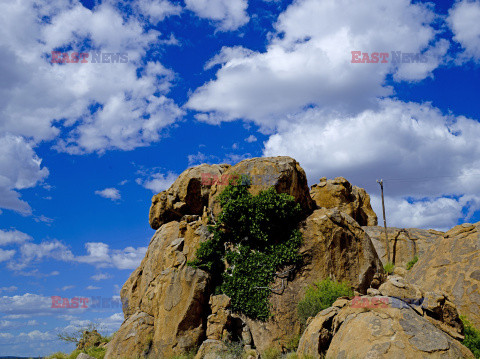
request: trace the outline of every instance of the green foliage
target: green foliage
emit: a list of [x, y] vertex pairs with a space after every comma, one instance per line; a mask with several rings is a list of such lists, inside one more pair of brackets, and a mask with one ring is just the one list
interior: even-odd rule
[[337, 298], [344, 296], [353, 296], [353, 292], [349, 284], [345, 282], [340, 283], [333, 281], [329, 278], [325, 279], [325, 280], [317, 282], [307, 288], [304, 299], [299, 302], [298, 307], [298, 316], [303, 326], [309, 317], [314, 317], [321, 311], [331, 306]]
[[480, 358], [480, 330], [474, 327], [470, 321], [464, 316], [460, 316], [461, 319], [464, 325], [464, 330], [465, 338], [462, 344], [471, 350], [475, 357], [476, 358]]
[[394, 270], [395, 266], [392, 262], [387, 262], [384, 266], [384, 271], [388, 274], [392, 274]]
[[187, 352], [183, 354], [177, 355], [169, 359], [194, 359], [195, 356], [198, 350], [197, 348], [192, 348]]
[[270, 315], [269, 307], [270, 285], [275, 280], [275, 273], [284, 266], [297, 264], [301, 258], [298, 252], [301, 242], [301, 234], [296, 228], [300, 218], [301, 209], [292, 196], [277, 193], [273, 187], [254, 196], [248, 191], [250, 181], [244, 177], [238, 177], [237, 182], [226, 187], [219, 197], [222, 210], [215, 225], [210, 227], [214, 237], [202, 243], [196, 253], [196, 259], [188, 264], [211, 272], [218, 286], [216, 292], [224, 293], [231, 298], [233, 310], [255, 319], [266, 320]]
[[279, 349], [275, 347], [271, 347], [273, 348], [269, 348], [264, 351], [261, 356], [262, 359], [280, 359], [282, 355], [280, 349]]
[[285, 349], [289, 352], [293, 352], [297, 350], [301, 337], [301, 333], [290, 338], [286, 345], [285, 344]]
[[89, 348], [85, 350], [74, 350], [71, 354], [67, 354], [60, 352], [55, 353], [45, 359], [76, 359], [79, 354], [83, 352], [97, 359], [104, 359], [105, 354], [106, 352], [106, 348], [102, 348], [96, 347], [98, 348]]
[[419, 258], [416, 254], [413, 259], [408, 262], [406, 266], [406, 269], [409, 270], [415, 265]]

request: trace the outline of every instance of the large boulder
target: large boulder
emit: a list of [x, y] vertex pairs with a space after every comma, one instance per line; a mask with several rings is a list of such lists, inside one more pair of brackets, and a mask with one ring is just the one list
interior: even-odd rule
[[437, 291], [445, 293], [457, 307], [460, 314], [467, 316], [476, 327], [480, 329], [480, 222], [473, 224], [464, 224], [456, 226], [447, 232], [433, 245], [428, 248], [415, 265], [407, 274], [407, 279], [421, 286], [427, 291]]
[[283, 156], [277, 157], [267, 157], [247, 159], [227, 169], [222, 176], [223, 180], [212, 184], [210, 191], [210, 205], [215, 215], [221, 212], [221, 208], [218, 199], [218, 195], [222, 192], [232, 179], [240, 178], [244, 175], [249, 176], [251, 181], [250, 192], [254, 195], [273, 186], [278, 193], [285, 193], [293, 196], [300, 205], [306, 215], [310, 214], [316, 206], [310, 195], [305, 173], [297, 161], [290, 157]]
[[201, 215], [205, 206], [208, 206], [208, 201], [211, 184], [221, 179], [224, 172], [230, 166], [225, 164], [219, 165], [211, 165], [204, 164], [185, 170], [175, 181], [169, 189], [153, 196], [149, 216], [150, 226], [154, 229], [158, 229], [162, 225], [171, 221], [178, 220], [185, 215]]
[[[443, 237], [444, 232], [429, 229], [429, 230], [413, 228], [404, 229], [393, 227], [387, 227], [387, 233], [389, 241], [391, 256], [395, 253], [395, 265], [403, 267], [417, 255], [420, 259], [429, 247]], [[383, 264], [387, 264], [387, 255], [385, 245], [385, 234], [384, 227], [378, 226], [364, 226], [363, 229], [368, 233], [377, 252]]]
[[311, 189], [311, 194], [312, 198], [319, 207], [330, 208], [337, 208], [341, 211], [347, 214], [357, 221], [362, 226], [377, 226], [377, 217], [370, 204], [370, 197], [365, 190], [356, 186], [352, 186], [344, 177], [338, 177], [333, 180], [328, 180], [323, 176], [318, 184], [313, 185]]
[[206, 240], [210, 235], [206, 226], [199, 218], [188, 216], [188, 220], [170, 222], [162, 226], [155, 234], [150, 243], [145, 257], [124, 285], [121, 291], [125, 320], [120, 329], [115, 335], [107, 351], [106, 358], [137, 357], [145, 357], [152, 358], [167, 357], [186, 352], [199, 345], [205, 336], [206, 317], [205, 312], [210, 294], [209, 273], [188, 266], [187, 261], [192, 260], [201, 241]]
[[298, 357], [309, 356], [313, 358], [425, 358], [474, 358], [473, 354], [439, 325], [435, 325], [436, 320], [416, 310], [406, 301], [393, 297], [384, 296], [376, 297], [356, 297], [351, 301], [343, 299], [337, 300], [332, 307], [325, 309], [310, 321], [300, 340], [297, 352]]
[[256, 348], [261, 352], [272, 346], [285, 347], [291, 339], [300, 333], [300, 324], [297, 314], [297, 307], [299, 302], [304, 296], [307, 287], [315, 282], [329, 277], [341, 281], [348, 281], [358, 292], [365, 293], [369, 287], [375, 273], [383, 271], [382, 265], [368, 236], [357, 223], [349, 216], [335, 209], [328, 209], [324, 208], [315, 211], [302, 223], [301, 230], [303, 237], [303, 243], [300, 252], [304, 259], [303, 265], [285, 278], [278, 278], [271, 286], [278, 289], [272, 293], [270, 300], [272, 318], [265, 322], [253, 320], [242, 316], [243, 320], [247, 323], [251, 331]]

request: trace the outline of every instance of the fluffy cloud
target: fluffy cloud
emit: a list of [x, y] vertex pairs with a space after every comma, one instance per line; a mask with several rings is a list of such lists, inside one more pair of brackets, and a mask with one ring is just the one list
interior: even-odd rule
[[478, 62], [480, 59], [480, 23], [478, 20], [480, 17], [480, 1], [463, 0], [456, 3], [453, 8], [449, 11], [448, 23], [454, 35], [453, 39], [459, 43], [465, 50], [464, 56], [468, 58], [472, 58]]
[[119, 200], [121, 199], [121, 195], [118, 189], [112, 188], [107, 188], [103, 190], [99, 190], [95, 191], [95, 194], [100, 196], [104, 198], [110, 199], [114, 201]]
[[174, 15], [178, 15], [182, 12], [182, 7], [177, 5], [172, 4], [170, 1], [164, 0], [139, 0], [136, 4], [139, 10], [144, 16], [148, 18], [151, 23], [157, 24], [165, 19], [166, 17]]
[[[16, 316], [27, 317], [33, 315], [52, 315], [57, 313], [51, 309], [52, 303], [52, 298], [34, 294], [27, 293], [23, 295], [9, 296], [0, 297], [0, 312], [12, 316], [10, 317]], [[73, 311], [76, 309], [69, 309], [69, 311]], [[55, 308], [57, 311], [62, 309]]]
[[104, 280], [111, 278], [112, 278], [112, 276], [106, 273], [99, 273], [95, 275], [94, 274], [91, 278], [95, 281], [99, 281]]
[[[303, 112], [289, 122], [282, 124], [276, 134], [271, 136], [265, 145], [264, 155], [289, 155], [299, 160], [307, 173], [311, 184], [316, 183], [321, 176], [331, 177], [342, 176], [374, 194], [379, 191], [376, 179], [384, 178], [386, 195], [388, 196], [390, 225], [446, 228], [455, 224], [465, 208], [472, 210], [479, 209], [480, 175], [480, 122], [460, 116], [445, 116], [437, 109], [428, 104], [405, 103], [392, 100], [378, 101], [379, 110], [367, 110], [355, 116], [342, 116], [337, 113], [314, 109]], [[378, 198], [374, 197], [374, 205], [379, 214]]]
[[[125, 17], [109, 3], [100, 4], [91, 11], [75, 1], [55, 1], [44, 3], [24, 1], [10, 3], [2, 7], [0, 37], [0, 53], [6, 61], [2, 73], [6, 76], [0, 87], [0, 111], [2, 115], [0, 133], [8, 132], [14, 135], [30, 137], [36, 141], [51, 140], [62, 134], [62, 139], [58, 141], [57, 149], [71, 153], [100, 152], [110, 149], [130, 150], [159, 140], [163, 128], [176, 121], [184, 112], [170, 99], [166, 97], [174, 74], [159, 63], [143, 63], [142, 59], [148, 48], [159, 40], [160, 33], [153, 30], [145, 31], [142, 22], [134, 16]], [[74, 51], [90, 53], [95, 50], [103, 52], [124, 53], [128, 55], [128, 63], [86, 63], [50, 64], [50, 52], [60, 48], [70, 48]], [[152, 16], [161, 19], [160, 6], [164, 8], [165, 15], [177, 12], [176, 7], [168, 8], [166, 2], [141, 1], [138, 6], [154, 11]], [[49, 17], [48, 22], [38, 20]]]
[[136, 178], [136, 183], [150, 190], [155, 193], [158, 193], [167, 189], [171, 186], [178, 176], [178, 175], [172, 172], [169, 172], [165, 175], [161, 173], [152, 174], [148, 179], [144, 180], [140, 178]]
[[[435, 19], [435, 15], [428, 6], [421, 3], [412, 4], [407, 0], [378, 1], [330, 0], [325, 1], [301, 0], [293, 3], [280, 16], [275, 26], [276, 31], [265, 52], [254, 52], [239, 48], [224, 48], [206, 67], [221, 64], [215, 79], [198, 88], [189, 99], [187, 107], [203, 112], [198, 118], [211, 123], [234, 120], [239, 118], [253, 120], [264, 127], [273, 128], [286, 113], [291, 113], [313, 105], [347, 111], [361, 111], [374, 105], [376, 98], [392, 94], [392, 88], [385, 85], [386, 78], [391, 74], [396, 81], [410, 80], [417, 81], [429, 76], [439, 64], [448, 47], [447, 40], [436, 40], [436, 32], [431, 25]], [[426, 52], [429, 56], [427, 63], [392, 64], [394, 63], [362, 64], [352, 63], [351, 51], [382, 52], [400, 51], [410, 53]]]
[[[136, 269], [145, 255], [147, 248], [143, 247], [134, 248], [132, 247], [127, 247], [123, 249], [110, 249], [108, 244], [98, 242], [85, 244], [87, 255], [79, 256], [74, 255], [70, 249], [64, 244], [57, 240], [43, 242], [39, 244], [33, 243], [26, 243], [19, 247], [18, 251], [19, 255], [15, 257], [16, 251], [4, 251], [0, 250], [0, 259], [5, 255], [4, 261], [10, 260], [7, 264], [7, 268], [16, 271], [20, 274], [27, 276], [43, 276], [36, 270], [29, 272], [23, 272], [24, 269], [33, 264], [46, 259], [74, 263], [85, 263], [93, 265], [99, 268], [112, 267], [119, 269]], [[58, 275], [58, 272], [53, 272], [49, 275]]]
[[97, 242], [91, 242], [84, 244], [89, 255], [76, 257], [75, 260], [82, 263], [86, 263], [94, 265], [99, 268], [112, 267], [119, 269], [135, 269], [144, 257], [147, 249], [146, 247], [140, 247], [136, 249], [132, 247], [128, 247], [122, 250], [114, 250], [110, 249], [108, 244]]
[[21, 244], [27, 241], [33, 240], [32, 239], [32, 237], [27, 234], [24, 233], [17, 230], [13, 230], [7, 231], [0, 230], [0, 246], [3, 246], [13, 244]]
[[186, 7], [200, 17], [214, 21], [218, 25], [218, 29], [222, 31], [228, 31], [235, 30], [249, 21], [248, 15], [246, 11], [248, 6], [248, 0], [185, 0]]
[[16, 251], [14, 250], [6, 250], [0, 249], [0, 262], [8, 261], [9, 260], [15, 255]]
[[0, 170], [0, 208], [10, 209], [25, 214], [31, 214], [31, 208], [26, 202], [21, 200], [18, 190], [34, 187], [49, 175], [48, 169], [40, 165], [42, 161], [36, 154], [32, 148], [32, 146], [21, 137], [12, 135], [0, 135]]

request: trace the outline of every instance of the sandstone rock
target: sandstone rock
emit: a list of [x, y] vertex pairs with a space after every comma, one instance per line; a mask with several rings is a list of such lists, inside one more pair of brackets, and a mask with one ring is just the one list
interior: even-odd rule
[[396, 275], [388, 277], [386, 282], [382, 284], [379, 288], [379, 292], [384, 296], [395, 297], [401, 299], [407, 300], [411, 302], [418, 302], [423, 298], [423, 294], [421, 289], [417, 286], [406, 282], [404, 278]]
[[229, 337], [229, 331], [231, 331], [231, 313], [229, 309], [231, 301], [229, 297], [224, 295], [211, 296], [209, 303], [212, 311], [212, 314], [208, 316], [207, 327], [206, 336], [207, 334], [207, 339], [218, 340], [227, 340]]
[[[406, 264], [413, 259], [416, 254], [420, 259], [429, 247], [443, 237], [443, 232], [432, 230], [427, 230], [412, 228], [406, 229], [407, 233], [401, 233], [395, 242], [395, 238], [401, 230], [400, 228], [391, 227], [387, 227], [387, 232], [389, 240], [392, 259], [394, 251], [395, 249], [395, 263], [396, 267], [406, 267]], [[372, 242], [383, 264], [387, 264], [387, 256], [385, 246], [385, 240], [384, 227], [376, 226], [364, 226], [362, 227], [372, 240]]]
[[136, 312], [125, 320], [110, 342], [106, 352], [105, 358], [121, 358], [125, 356], [136, 358], [145, 358], [150, 351], [153, 343], [154, 325], [154, 318], [153, 316], [143, 312]]
[[154, 229], [158, 229], [162, 225], [167, 222], [181, 219], [185, 215], [202, 215], [204, 206], [208, 206], [208, 198], [212, 182], [222, 178], [222, 175], [230, 165], [211, 165], [203, 164], [184, 171], [174, 182], [169, 189], [153, 196], [149, 217], [150, 226]]
[[330, 208], [337, 208], [341, 211], [347, 214], [357, 221], [362, 226], [377, 226], [377, 217], [370, 204], [370, 198], [365, 190], [356, 186], [352, 186], [344, 177], [338, 177], [333, 180], [327, 180], [325, 177], [320, 179], [320, 183], [312, 186], [311, 195], [313, 199], [319, 207]]
[[95, 359], [95, 358], [91, 356], [84, 353], [80, 353], [76, 358], [79, 359]]
[[[410, 306], [396, 298], [380, 297], [387, 298], [389, 302], [381, 301], [382, 305], [368, 306], [360, 306], [348, 305], [341, 308], [331, 307], [319, 313], [309, 324], [301, 338], [297, 354], [317, 358], [348, 358], [352, 357], [369, 358], [473, 358], [472, 353], [452, 337], [431, 323], [428, 319], [415, 312]], [[373, 300], [369, 296], [366, 300]]]
[[316, 206], [310, 195], [305, 173], [297, 161], [289, 157], [283, 156], [277, 157], [267, 157], [247, 159], [226, 170], [224, 174], [225, 179], [223, 182], [213, 184], [210, 191], [210, 200], [209, 204], [212, 208], [215, 215], [221, 212], [221, 208], [218, 200], [218, 196], [229, 183], [229, 179], [244, 175], [250, 176], [251, 180], [250, 192], [255, 195], [261, 191], [273, 186], [278, 193], [285, 193], [293, 196], [300, 205], [306, 215], [310, 214]]
[[468, 317], [474, 326], [480, 329], [480, 222], [474, 225], [470, 224], [465, 224], [457, 226], [445, 233], [444, 237], [428, 248], [415, 265], [407, 274], [407, 279], [421, 286], [427, 291], [431, 291], [443, 293], [455, 304], [459, 313]]
[[82, 333], [82, 337], [79, 341], [76, 349], [81, 350], [88, 348], [95, 347], [99, 347], [102, 342], [102, 336], [96, 331], [98, 330], [94, 330], [90, 331], [85, 331]]
[[[298, 269], [294, 276], [285, 282], [283, 291], [279, 294], [273, 293], [270, 300], [273, 318], [265, 322], [256, 321], [243, 317], [242, 318], [248, 325], [251, 331], [256, 348], [261, 352], [272, 346], [283, 348], [291, 338], [300, 333], [300, 325], [297, 314], [297, 304], [303, 298], [307, 287], [317, 281], [330, 277], [340, 281], [348, 281], [357, 289], [363, 293], [366, 292], [375, 273], [382, 270], [381, 263], [368, 236], [357, 223], [349, 216], [335, 209], [327, 209], [323, 208], [315, 211], [305, 220], [301, 227], [303, 235], [303, 244], [299, 252], [304, 256], [304, 265]], [[278, 280], [272, 286], [282, 287], [282, 281]]]
[[334, 317], [339, 313], [339, 309], [335, 307], [330, 307], [319, 313], [308, 325], [299, 342], [297, 353], [299, 355], [310, 356], [314, 358], [320, 358], [320, 354], [327, 351], [333, 336], [332, 326]]
[[227, 346], [223, 341], [219, 340], [207, 339], [202, 344], [200, 348], [195, 357], [195, 359], [223, 359], [222, 353], [223, 354], [227, 352]]
[[200, 242], [206, 240], [210, 235], [205, 225], [199, 220], [191, 223], [173, 221], [162, 226], [155, 234], [151, 241], [145, 257], [138, 268], [134, 271], [121, 290], [122, 301], [126, 304], [124, 308], [125, 321], [115, 336], [105, 358], [138, 357], [158, 358], [171, 356], [185, 352], [201, 343], [205, 335], [205, 309], [210, 294], [209, 275], [204, 271], [187, 266], [187, 261], [192, 260]]

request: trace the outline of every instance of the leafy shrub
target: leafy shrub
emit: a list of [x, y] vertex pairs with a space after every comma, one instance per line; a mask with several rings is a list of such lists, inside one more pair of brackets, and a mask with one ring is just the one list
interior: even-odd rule
[[301, 334], [299, 334], [294, 336], [289, 339], [285, 346], [285, 349], [290, 352], [293, 352], [297, 350], [301, 338]]
[[462, 344], [471, 350], [475, 357], [476, 358], [480, 358], [480, 330], [474, 327], [470, 321], [464, 316], [460, 316], [461, 319], [464, 325], [464, 330], [465, 338]]
[[264, 359], [280, 359], [282, 356], [281, 350], [275, 347], [272, 347], [267, 349], [262, 353], [261, 358]]
[[222, 210], [215, 225], [209, 227], [214, 237], [202, 243], [196, 253], [196, 259], [188, 264], [211, 272], [217, 286], [216, 293], [224, 293], [232, 299], [232, 309], [255, 319], [266, 320], [270, 317], [269, 300], [271, 292], [269, 285], [274, 281], [277, 270], [285, 266], [297, 264], [301, 258], [298, 252], [301, 242], [301, 234], [296, 228], [300, 218], [301, 209], [292, 196], [277, 193], [273, 187], [254, 196], [248, 191], [250, 181], [243, 178], [236, 183], [227, 186], [219, 197]]
[[387, 262], [384, 266], [384, 271], [388, 274], [392, 274], [394, 270], [395, 266], [392, 262]]
[[409, 270], [415, 265], [418, 260], [419, 259], [417, 255], [415, 255], [413, 259], [408, 262], [406, 266], [406, 269]]
[[304, 325], [309, 317], [314, 317], [321, 311], [331, 306], [337, 298], [344, 296], [353, 296], [353, 291], [348, 283], [344, 282], [338, 283], [329, 278], [315, 283], [307, 288], [304, 299], [299, 302], [298, 307], [298, 314], [301, 324]]

